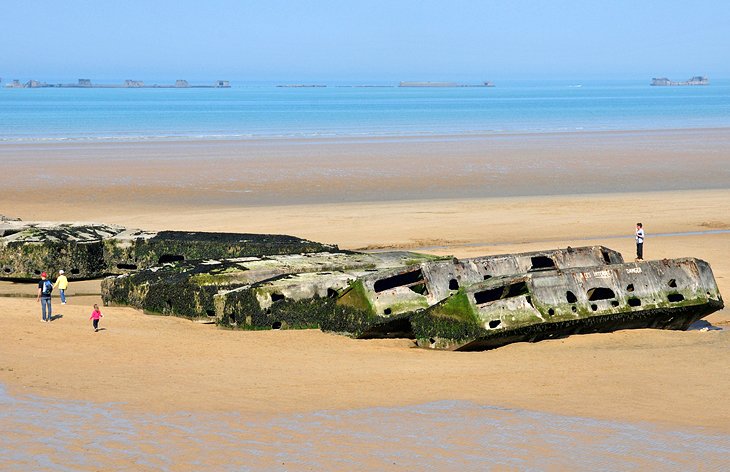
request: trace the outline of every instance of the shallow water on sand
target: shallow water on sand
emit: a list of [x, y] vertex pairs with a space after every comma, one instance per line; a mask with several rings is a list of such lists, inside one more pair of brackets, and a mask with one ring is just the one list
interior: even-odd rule
[[444, 401], [411, 406], [275, 415], [224, 413], [139, 413], [116, 405], [77, 401], [61, 401], [33, 396], [11, 396], [0, 386], [0, 469], [5, 470], [241, 470], [491, 470], [727, 470], [730, 465], [730, 435], [689, 428], [672, 430], [645, 423], [623, 423], [483, 406], [461, 401]]

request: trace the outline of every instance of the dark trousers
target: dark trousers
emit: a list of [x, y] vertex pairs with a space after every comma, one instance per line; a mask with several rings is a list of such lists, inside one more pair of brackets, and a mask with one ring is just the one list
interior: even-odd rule
[[636, 254], [638, 259], [643, 259], [643, 242], [639, 243], [637, 241], [636, 248]]
[[99, 319], [92, 319], [93, 327], [95, 330], [98, 329]]

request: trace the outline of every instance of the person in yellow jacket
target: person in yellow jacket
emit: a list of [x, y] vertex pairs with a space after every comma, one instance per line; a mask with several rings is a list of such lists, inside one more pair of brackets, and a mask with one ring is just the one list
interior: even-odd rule
[[59, 270], [59, 275], [56, 280], [53, 286], [54, 288], [58, 287], [62, 304], [66, 304], [65, 292], [68, 287], [68, 281], [65, 275], [63, 270]]

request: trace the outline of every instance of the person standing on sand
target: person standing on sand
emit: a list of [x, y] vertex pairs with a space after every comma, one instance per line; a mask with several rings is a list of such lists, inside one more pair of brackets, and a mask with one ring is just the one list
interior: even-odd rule
[[99, 309], [98, 304], [94, 304], [93, 307], [94, 309], [89, 319], [92, 320], [93, 327], [96, 333], [100, 329], [98, 328], [99, 320], [103, 315], [101, 313]]
[[42, 313], [42, 322], [51, 322], [52, 316], [51, 293], [54, 285], [47, 278], [47, 273], [43, 272], [41, 275], [41, 280], [38, 285], [37, 300], [41, 303]]
[[59, 270], [59, 275], [56, 280], [55, 284], [53, 286], [54, 288], [59, 287], [61, 303], [65, 305], [66, 303], [65, 291], [68, 287], [68, 280], [64, 274], [64, 270]]
[[636, 230], [635, 234], [636, 242], [636, 261], [643, 261], [643, 252], [644, 232], [642, 223], [636, 223]]

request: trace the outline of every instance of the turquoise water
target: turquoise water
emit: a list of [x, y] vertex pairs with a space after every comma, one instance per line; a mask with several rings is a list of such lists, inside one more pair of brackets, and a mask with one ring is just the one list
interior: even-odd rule
[[478, 405], [469, 402], [445, 401], [410, 406], [321, 411], [312, 413], [272, 415], [228, 413], [147, 413], [126, 411], [118, 405], [27, 396], [10, 396], [0, 385], [0, 469], [7, 471], [47, 470], [52, 471], [98, 470], [405, 470], [583, 470], [600, 471], [627, 470], [646, 471], [727, 470], [730, 465], [730, 436], [697, 428], [666, 429], [651, 424], [608, 421]]
[[371, 88], [332, 86], [325, 88], [278, 88], [273, 85], [235, 86], [229, 89], [0, 89], [0, 142], [25, 142], [78, 140], [247, 139], [284, 137], [361, 136], [411, 136], [451, 134], [518, 133], [730, 127], [730, 80], [716, 80], [706, 87], [650, 87], [647, 81], [590, 82], [504, 83], [492, 88]]

